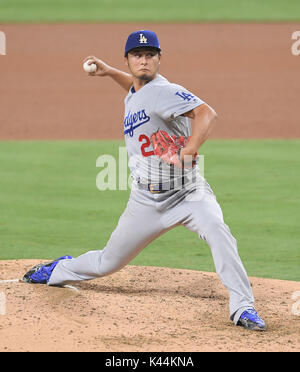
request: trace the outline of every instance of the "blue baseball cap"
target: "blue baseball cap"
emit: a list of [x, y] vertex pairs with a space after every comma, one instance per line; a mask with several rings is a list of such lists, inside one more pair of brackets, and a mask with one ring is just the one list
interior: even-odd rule
[[143, 48], [147, 47], [155, 49], [159, 52], [161, 51], [158, 38], [156, 34], [152, 31], [146, 30], [142, 30], [131, 33], [128, 38], [125, 47], [125, 57], [127, 57], [129, 51], [136, 48]]

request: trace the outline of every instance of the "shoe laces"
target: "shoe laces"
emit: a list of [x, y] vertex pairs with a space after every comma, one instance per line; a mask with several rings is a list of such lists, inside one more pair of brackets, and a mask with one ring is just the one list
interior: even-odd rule
[[244, 312], [247, 312], [253, 315], [257, 315], [257, 311], [254, 309], [248, 309]]

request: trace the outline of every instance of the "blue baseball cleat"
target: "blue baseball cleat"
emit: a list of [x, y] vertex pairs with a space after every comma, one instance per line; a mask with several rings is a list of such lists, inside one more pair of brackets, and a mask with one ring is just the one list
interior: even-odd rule
[[240, 317], [237, 324], [238, 326], [242, 326], [247, 329], [252, 330], [262, 331], [266, 330], [266, 325], [264, 321], [259, 317], [255, 309], [248, 309], [243, 312]]
[[26, 273], [21, 281], [33, 284], [47, 284], [54, 269], [59, 261], [65, 259], [71, 259], [74, 257], [70, 256], [63, 256], [53, 261], [46, 263], [42, 263], [35, 266]]

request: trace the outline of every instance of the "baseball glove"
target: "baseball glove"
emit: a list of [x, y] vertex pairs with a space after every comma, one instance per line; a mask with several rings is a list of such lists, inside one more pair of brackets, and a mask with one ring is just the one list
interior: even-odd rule
[[187, 138], [183, 136], [178, 137], [174, 136], [170, 136], [166, 131], [160, 131], [158, 130], [152, 134], [150, 138], [154, 151], [155, 155], [162, 161], [168, 164], [173, 165], [180, 168], [186, 167], [191, 168], [196, 164], [196, 158], [197, 154], [195, 154], [189, 162], [185, 162], [181, 161], [180, 156], [181, 149], [185, 147], [191, 137]]

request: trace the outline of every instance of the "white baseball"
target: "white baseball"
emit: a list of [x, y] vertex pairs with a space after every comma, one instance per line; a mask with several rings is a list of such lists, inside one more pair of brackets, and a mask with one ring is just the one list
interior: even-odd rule
[[97, 65], [95, 63], [89, 64], [88, 64], [90, 60], [86, 61], [83, 65], [84, 72], [85, 71], [89, 73], [92, 73], [97, 71]]

